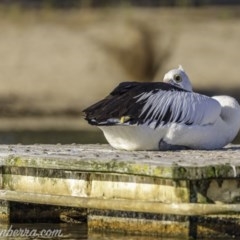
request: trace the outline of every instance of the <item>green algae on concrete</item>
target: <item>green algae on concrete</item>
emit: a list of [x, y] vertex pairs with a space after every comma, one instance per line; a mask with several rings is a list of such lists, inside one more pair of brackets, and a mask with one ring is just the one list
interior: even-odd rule
[[188, 237], [189, 227], [189, 223], [185, 219], [181, 221], [166, 221], [156, 220], [158, 219], [141, 218], [136, 214], [134, 214], [138, 217], [132, 218], [127, 216], [123, 217], [109, 216], [102, 216], [97, 215], [93, 212], [88, 218], [88, 223], [89, 221], [88, 227], [90, 232], [112, 232], [132, 234], [143, 234], [149, 236], [154, 235], [158, 235], [162, 237], [176, 237], [180, 239]]
[[4, 200], [0, 200], [0, 224], [8, 224], [10, 220], [10, 215], [9, 202]]
[[158, 177], [176, 179], [199, 179], [206, 178], [233, 177], [240, 172], [239, 154], [237, 154], [237, 146], [231, 146], [227, 148], [216, 151], [214, 151], [214, 155], [209, 151], [192, 151], [160, 152], [156, 151], [150, 152], [143, 151], [135, 152], [130, 152], [115, 150], [106, 145], [49, 145], [50, 146], [40, 145], [26, 146], [16, 145], [9, 153], [7, 146], [2, 145], [0, 151], [3, 156], [0, 155], [5, 166], [28, 167], [57, 169], [76, 170], [99, 172], [109, 172]]

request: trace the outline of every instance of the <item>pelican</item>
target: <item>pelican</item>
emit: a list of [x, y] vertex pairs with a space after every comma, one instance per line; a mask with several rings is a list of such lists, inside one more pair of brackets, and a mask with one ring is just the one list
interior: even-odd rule
[[240, 128], [240, 107], [237, 101], [233, 98], [229, 96], [218, 96], [210, 97], [192, 91], [192, 86], [188, 76], [180, 65], [177, 69], [173, 69], [166, 73], [162, 82], [125, 82], [121, 83], [105, 98], [89, 107], [84, 110], [85, 118], [89, 124], [98, 126], [103, 132], [107, 140], [111, 146], [117, 149], [132, 150], [167, 150], [190, 149], [201, 149], [206, 150], [222, 148], [233, 140], [237, 134]]

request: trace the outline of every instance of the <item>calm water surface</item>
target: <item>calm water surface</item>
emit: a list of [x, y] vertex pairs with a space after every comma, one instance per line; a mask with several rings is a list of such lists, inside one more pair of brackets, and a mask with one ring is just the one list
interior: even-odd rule
[[[24, 224], [0, 225], [0, 239], [3, 240], [33, 240], [31, 239], [38, 240], [48, 239], [59, 240], [92, 240], [186, 240], [190, 238], [168, 238], [157, 236], [150, 236], [128, 235], [112, 233], [88, 233], [86, 224], [68, 224], [64, 223], [58, 224], [52, 224], [46, 223], [48, 224], [40, 223], [31, 224], [27, 223], [29, 224]], [[230, 240], [235, 238], [226, 236], [223, 238], [214, 238], [214, 240]], [[213, 238], [200, 238], [203, 240], [213, 240]]]
[[39, 240], [45, 239], [62, 240], [78, 240], [76, 239], [85, 240], [158, 240], [178, 240], [181, 238], [175, 239], [177, 238], [163, 238], [155, 236], [135, 236], [116, 234], [111, 234], [89, 233], [87, 231], [87, 224], [41, 224], [15, 224], [8, 226], [4, 225], [0, 225], [0, 239], [3, 240], [28, 240], [32, 239]]
[[[90, 131], [58, 130], [46, 130], [36, 131], [25, 130], [21, 131], [0, 131], [0, 144], [19, 144], [17, 143], [26, 144], [32, 144], [36, 143], [43, 144], [58, 144], [56, 143], [67, 144], [75, 143], [82, 144], [106, 143], [107, 143], [101, 131], [100, 130], [94, 131]], [[240, 144], [240, 133], [232, 143]]]
[[103, 143], [107, 143], [101, 131], [100, 130], [96, 131], [85, 131], [63, 130], [39, 130], [41, 131], [33, 130], [18, 130], [16, 131], [0, 131], [0, 144], [19, 144], [17, 143], [26, 144], [33, 144], [37, 143], [42, 144], [55, 144], [59, 143], [64, 144], [78, 143], [80, 144]]

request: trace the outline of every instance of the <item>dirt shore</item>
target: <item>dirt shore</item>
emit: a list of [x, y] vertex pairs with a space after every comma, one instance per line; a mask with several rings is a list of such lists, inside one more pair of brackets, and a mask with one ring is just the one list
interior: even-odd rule
[[22, 11], [18, 9], [6, 11], [0, 10], [0, 55], [2, 60], [0, 64], [0, 129], [57, 128], [78, 129], [87, 127], [87, 123], [80, 123], [82, 109], [105, 96], [119, 83], [123, 81], [161, 81], [164, 73], [168, 70], [182, 64], [191, 79], [195, 90], [199, 90], [211, 94], [230, 94], [240, 99], [239, 67], [240, 61], [239, 43], [240, 39], [240, 15], [238, 9], [134, 9], [118, 8], [120, 9], [88, 10], [54, 11], [50, 10], [32, 11]]

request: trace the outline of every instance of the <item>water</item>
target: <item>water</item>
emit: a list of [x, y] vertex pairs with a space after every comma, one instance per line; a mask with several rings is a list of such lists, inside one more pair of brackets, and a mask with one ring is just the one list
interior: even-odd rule
[[20, 224], [4, 225], [0, 226], [0, 239], [22, 239], [20, 240], [27, 239], [25, 240], [34, 239], [81, 239], [85, 240], [88, 239], [87, 228], [86, 224], [49, 224], [40, 223], [36, 224]]
[[85, 240], [135, 240], [179, 240], [179, 239], [156, 237], [158, 236], [146, 236], [128, 235], [112, 233], [88, 233], [86, 224], [67, 224], [63, 223], [59, 224], [49, 224], [40, 223], [36, 224], [20, 224], [4, 225], [0, 225], [0, 240], [28, 240], [32, 239], [39, 240], [45, 239], [62, 240], [78, 240], [76, 239]]
[[18, 130], [16, 131], [0, 131], [0, 144], [19, 144], [17, 143], [26, 144], [33, 144], [37, 143], [44, 144], [55, 144], [59, 143], [64, 144], [78, 143], [80, 144], [103, 143], [107, 143], [101, 131], [88, 131], [80, 130], [82, 131], [72, 130]]
[[[67, 144], [75, 143], [84, 144], [107, 143], [101, 131], [100, 130], [96, 131], [88, 131], [80, 130], [82, 131], [72, 130], [39, 130], [41, 131], [33, 130], [20, 130], [16, 131], [0, 131], [0, 144], [19, 144], [17, 143], [26, 144], [32, 144], [36, 143], [47, 144], [58, 144], [56, 143]], [[240, 133], [232, 143], [240, 144]]]
[[[128, 235], [112, 233], [88, 233], [87, 226], [86, 224], [67, 224], [63, 223], [57, 224], [49, 224], [39, 223], [37, 224], [24, 224], [0, 225], [0, 240], [33, 240], [31, 239], [38, 240], [48, 239], [57, 240], [186, 240], [190, 238], [170, 238], [158, 236], [150, 236]], [[220, 240], [230, 240], [235, 238], [233, 237], [228, 237], [227, 235], [222, 238], [214, 238]], [[201, 238], [203, 240], [213, 240], [213, 238]]]

